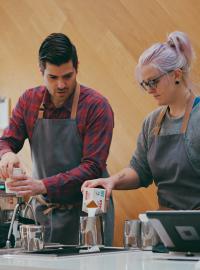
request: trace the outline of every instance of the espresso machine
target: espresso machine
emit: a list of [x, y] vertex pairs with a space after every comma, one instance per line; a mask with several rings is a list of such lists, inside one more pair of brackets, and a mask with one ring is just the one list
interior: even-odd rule
[[[19, 228], [20, 224], [37, 224], [35, 213], [32, 208], [31, 203], [32, 198], [30, 198], [28, 202], [25, 201], [23, 197], [18, 196], [14, 193], [6, 193], [5, 189], [5, 182], [4, 180], [0, 180], [0, 248], [6, 247], [7, 248], [15, 247], [19, 238]], [[31, 219], [26, 217], [27, 211], [30, 210], [34, 219], [34, 220]]]

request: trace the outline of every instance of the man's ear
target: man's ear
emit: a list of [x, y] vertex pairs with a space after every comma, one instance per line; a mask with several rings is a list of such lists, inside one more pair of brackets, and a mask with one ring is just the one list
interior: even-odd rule
[[78, 75], [79, 64], [79, 60], [77, 64], [76, 72]]
[[44, 68], [40, 63], [39, 65], [39, 69], [43, 77], [44, 73]]

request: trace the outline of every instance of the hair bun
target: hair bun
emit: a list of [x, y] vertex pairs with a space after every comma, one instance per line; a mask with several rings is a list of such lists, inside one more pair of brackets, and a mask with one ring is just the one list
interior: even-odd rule
[[194, 51], [192, 47], [191, 43], [186, 33], [180, 32], [181, 31], [177, 31], [170, 33], [167, 38], [167, 44], [172, 48], [176, 50], [177, 54], [183, 55], [186, 59], [188, 66], [190, 66], [195, 56]]
[[170, 47], [175, 48], [176, 47], [172, 38], [168, 38], [170, 39], [167, 41], [167, 43]]

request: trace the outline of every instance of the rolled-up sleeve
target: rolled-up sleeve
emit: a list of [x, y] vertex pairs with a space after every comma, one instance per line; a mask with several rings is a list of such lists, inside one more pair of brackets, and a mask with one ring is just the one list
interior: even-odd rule
[[16, 153], [20, 151], [23, 146], [24, 142], [27, 137], [27, 132], [23, 114], [24, 112], [24, 108], [26, 107], [25, 98], [25, 93], [24, 95], [20, 97], [18, 102], [12, 113], [12, 115], [9, 122], [9, 126], [4, 130], [2, 137], [0, 137], [0, 158], [7, 152], [12, 152]]

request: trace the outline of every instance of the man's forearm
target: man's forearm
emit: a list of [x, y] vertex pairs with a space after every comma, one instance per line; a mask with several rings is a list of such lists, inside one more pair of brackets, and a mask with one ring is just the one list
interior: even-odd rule
[[2, 159], [3, 155], [9, 152], [12, 152], [12, 150], [8, 148], [0, 150], [0, 161]]
[[0, 138], [0, 160], [4, 154], [8, 152], [12, 152], [11, 148], [8, 142]]
[[49, 197], [50, 201], [55, 202], [61, 201], [70, 202], [70, 203], [79, 199], [81, 192], [81, 186], [84, 181], [90, 179], [92, 179], [100, 177], [102, 172], [100, 168], [97, 163], [90, 161], [92, 162], [86, 162], [82, 163], [77, 167], [73, 168], [72, 170], [61, 173], [59, 173], [56, 175], [43, 179], [41, 179], [43, 182], [47, 190], [47, 196]]

